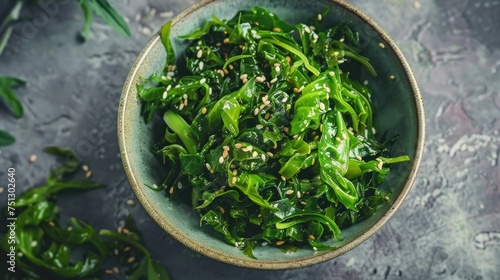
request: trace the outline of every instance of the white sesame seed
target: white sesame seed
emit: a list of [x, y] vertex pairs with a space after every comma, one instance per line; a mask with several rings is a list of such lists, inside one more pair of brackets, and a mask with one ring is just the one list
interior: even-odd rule
[[285, 241], [279, 240], [281, 241], [277, 241], [276, 244], [277, 245], [279, 246], [285, 243]]
[[298, 92], [302, 92], [304, 88], [304, 85], [302, 85], [298, 90]]
[[261, 76], [257, 76], [259, 77], [256, 77], [256, 81], [261, 83], [265, 81], [265, 78]]
[[290, 190], [292, 189], [286, 191], [287, 196], [288, 195], [289, 195], [293, 194], [294, 190]]
[[314, 40], [318, 40], [319, 36], [315, 33], [312, 35]]
[[368, 85], [368, 81], [366, 80], [364, 80], [363, 83], [364, 85]]
[[277, 77], [273, 78], [270, 82], [272, 84], [276, 82], [277, 82]]
[[204, 62], [202, 61], [200, 61], [198, 67], [199, 65], [199, 69], [202, 70], [203, 70], [204, 66]]
[[311, 31], [309, 27], [305, 27], [304, 30], [306, 33], [310, 33]]
[[167, 77], [173, 77], [175, 75], [174, 72], [170, 71], [168, 72], [167, 73]]
[[282, 179], [280, 180], [286, 181], [286, 178], [283, 176], [279, 177]]
[[4, 192], [4, 188], [2, 187], [0, 187], [0, 194]]
[[136, 203], [132, 200], [130, 199], [129, 200], [128, 199], [126, 203], [128, 204], [126, 205], [132, 206]]
[[262, 241], [261, 246], [266, 246], [270, 243], [266, 242], [263, 242]]
[[233, 177], [232, 180], [232, 184], [236, 184], [237, 180], [237, 177]]
[[264, 162], [266, 159], [266, 158], [264, 154], [261, 154], [261, 158]]
[[259, 111], [259, 108], [255, 108], [253, 113], [254, 113], [255, 116], [258, 115]]
[[167, 80], [167, 77], [163, 75], [161, 77], [162, 80]]
[[228, 157], [229, 153], [228, 154], [228, 150], [224, 150], [222, 156], [224, 159]]
[[252, 155], [253, 157], [257, 157], [258, 156], [258, 152], [257, 151], [253, 151]]
[[377, 166], [377, 168], [381, 170], [383, 167], [383, 162], [379, 162]]
[[320, 14], [319, 13], [317, 17], [318, 21], [321, 21], [322, 19], [322, 15]]
[[206, 114], [207, 113], [207, 109], [205, 106], [204, 108], [202, 108], [201, 112], [203, 113], [201, 114]]
[[200, 48], [197, 53], [197, 58], [201, 58], [203, 53], [202, 54], [202, 50]]
[[297, 198], [301, 198], [301, 192], [299, 191], [298, 190], [296, 194]]
[[313, 250], [316, 251], [318, 250], [317, 247], [313, 247]]
[[224, 158], [222, 155], [219, 159], [219, 163], [222, 164], [224, 163]]
[[235, 145], [235, 149], [236, 148], [238, 149], [242, 147], [242, 144], [240, 143], [236, 143]]
[[169, 190], [169, 194], [173, 194], [174, 192], [174, 187], [171, 187]]
[[243, 80], [248, 78], [248, 74], [242, 74], [241, 76], [240, 74], [240, 79]]
[[200, 81], [200, 84], [205, 84], [206, 83], [206, 79], [204, 78], [203, 77]]
[[270, 96], [266, 95], [261, 98], [261, 99], [264, 104], [267, 100], [268, 102], [269, 97]]
[[38, 243], [37, 242], [36, 240], [35, 240], [31, 242], [31, 247], [36, 247]]
[[335, 73], [332, 71], [330, 71], [329, 74], [331, 76], [335, 76]]
[[338, 41], [343, 42], [345, 41], [345, 38], [342, 38]]
[[264, 102], [265, 107], [266, 106], [270, 104], [271, 102], [268, 100]]
[[86, 172], [85, 176], [86, 178], [90, 178], [92, 175], [92, 171], [87, 171], [89, 172]]
[[301, 201], [300, 204], [305, 205], [307, 205], [307, 202], [305, 201]]
[[392, 74], [389, 78], [390, 80], [394, 80], [395, 78], [394, 74], [393, 76]]
[[247, 83], [248, 82], [248, 78], [247, 80], [246, 78], [242, 80], [243, 83]]
[[168, 94], [167, 91], [164, 91], [163, 95], [162, 96], [163, 99], [166, 99]]
[[259, 125], [256, 125], [257, 130], [258, 129], [262, 129], [264, 126], [261, 124], [257, 124]]
[[279, 66], [275, 66], [275, 70], [276, 72], [280, 72], [281, 70], [280, 66], [278, 65]]
[[253, 150], [253, 146], [249, 145], [247, 148], [248, 151], [252, 151]]
[[183, 110], [184, 106], [185, 106], [184, 103], [181, 103], [179, 106], [179, 110]]
[[320, 103], [319, 108], [320, 106], [320, 110], [324, 111], [326, 108], [325, 109], [325, 104], [324, 103]]
[[223, 150], [229, 151], [230, 149], [230, 147], [226, 145], [224, 147], [223, 145]]
[[416, 9], [420, 9], [421, 7], [421, 3], [419, 1], [415, 1], [413, 4], [414, 8]]
[[183, 97], [183, 99], [188, 99], [188, 95], [186, 94], [184, 94]]
[[385, 47], [385, 46], [382, 42], [378, 44], [380, 48], [384, 49]]
[[335, 140], [339, 142], [341, 141], [340, 137], [335, 137]]
[[32, 154], [29, 159], [29, 162], [32, 163], [36, 162], [37, 158], [37, 156], [38, 155]]
[[269, 157], [273, 157], [274, 156], [273, 153], [269, 152], [267, 152], [267, 154]]
[[210, 172], [211, 168], [211, 165], [208, 163], [205, 164], [205, 165], [208, 171], [209, 170]]
[[256, 30], [251, 30], [251, 34], [254, 35], [258, 34], [257, 33]]
[[326, 87], [325, 89], [327, 93], [330, 93], [331, 91], [329, 87]]
[[225, 38], [223, 41], [223, 43], [227, 43], [225, 44], [229, 43], [229, 38]]
[[357, 158], [356, 159], [360, 161], [362, 161], [362, 159], [359, 155], [355, 157]]
[[340, 53], [338, 51], [334, 51], [333, 55], [334, 53], [334, 56], [338, 56]]

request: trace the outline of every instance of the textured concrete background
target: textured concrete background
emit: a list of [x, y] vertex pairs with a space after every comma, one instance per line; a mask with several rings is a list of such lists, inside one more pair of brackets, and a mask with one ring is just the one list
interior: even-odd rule
[[[66, 1], [59, 5], [59, 11], [32, 28], [18, 25], [9, 49], [0, 59], [0, 74], [21, 77], [29, 82], [18, 90], [26, 111], [25, 117], [17, 121], [2, 109], [0, 113], [0, 128], [12, 131], [17, 139], [16, 144], [0, 151], [0, 185], [6, 185], [6, 171], [8, 167], [16, 167], [18, 191], [40, 184], [53, 164], [52, 158], [42, 154], [43, 147], [54, 144], [74, 148], [93, 171], [93, 179], [108, 183], [106, 188], [73, 196], [61, 196], [59, 202], [68, 215], [76, 215], [101, 228], [115, 228], [123, 224], [125, 217], [130, 213], [136, 218], [146, 243], [155, 257], [167, 265], [171, 273], [171, 279], [383, 279], [500, 279], [500, 170], [499, 166], [500, 136], [500, 35], [500, 1], [477, 1], [431, 0], [418, 2], [394, 0], [372, 1], [354, 0], [350, 1], [379, 23], [399, 45], [412, 67], [422, 90], [427, 118], [427, 142], [423, 163], [417, 180], [407, 200], [389, 222], [376, 234], [357, 248], [336, 259], [308, 268], [286, 271], [261, 271], [238, 268], [216, 262], [192, 252], [163, 232], [149, 217], [140, 205], [128, 206], [125, 201], [134, 197], [121, 166], [115, 129], [118, 104], [123, 82], [134, 60], [151, 35], [166, 21], [197, 1], [193, 0], [150, 0], [146, 1], [114, 0], [113, 4], [128, 19], [133, 35], [132, 39], [121, 38], [106, 25], [98, 22], [93, 23], [90, 41], [82, 45], [77, 36], [83, 21], [81, 12], [76, 1]], [[26, 10], [24, 14], [43, 19], [37, 10]], [[31, 154], [38, 154], [38, 160], [32, 165], [27, 161]], [[5, 192], [0, 197], [0, 207], [6, 203]], [[0, 15], [5, 12], [6, 3], [2, 1]]]

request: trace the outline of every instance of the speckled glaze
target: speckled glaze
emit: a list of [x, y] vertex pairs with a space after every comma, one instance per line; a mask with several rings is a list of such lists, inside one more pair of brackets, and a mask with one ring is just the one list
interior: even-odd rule
[[[118, 137], [123, 164], [131, 186], [141, 204], [155, 221], [168, 233], [193, 250], [222, 262], [245, 267], [263, 269], [288, 269], [302, 267], [322, 262], [336, 257], [354, 248], [382, 227], [395, 212], [404, 200], [414, 181], [421, 161], [424, 146], [425, 132], [424, 111], [420, 93], [412, 73], [404, 57], [396, 45], [382, 29], [364, 14], [348, 3], [341, 1], [289, 0], [256, 0], [252, 1], [232, 0], [208, 0], [195, 5], [173, 18], [172, 33], [173, 38], [185, 34], [200, 26], [212, 15], [226, 19], [233, 17], [240, 10], [260, 6], [270, 9], [289, 23], [308, 22], [327, 7], [331, 8], [329, 15], [323, 20], [330, 24], [345, 22], [359, 32], [362, 39], [362, 53], [370, 59], [379, 75], [375, 78], [364, 72], [361, 78], [367, 80], [374, 91], [375, 125], [378, 131], [390, 131], [389, 135], [399, 134], [400, 138], [392, 151], [394, 155], [407, 154], [412, 158], [410, 162], [396, 165], [381, 188], [392, 189], [391, 204], [382, 208], [373, 216], [343, 231], [341, 235], [344, 239], [340, 242], [330, 241], [325, 243], [339, 248], [328, 252], [316, 252], [310, 249], [302, 249], [292, 254], [285, 254], [278, 249], [270, 246], [258, 247], [255, 251], [256, 260], [244, 256], [240, 250], [223, 242], [223, 240], [199, 225], [199, 218], [188, 205], [170, 201], [159, 192], [148, 189], [145, 185], [159, 182], [162, 178], [162, 166], [147, 149], [154, 143], [155, 124], [146, 126], [140, 114], [140, 105], [135, 86], [139, 79], [161, 71], [166, 60], [166, 55], [157, 32], [140, 54], [129, 74], [124, 86], [120, 103], [118, 118]], [[187, 43], [182, 41], [173, 39], [173, 45], [178, 56]]]

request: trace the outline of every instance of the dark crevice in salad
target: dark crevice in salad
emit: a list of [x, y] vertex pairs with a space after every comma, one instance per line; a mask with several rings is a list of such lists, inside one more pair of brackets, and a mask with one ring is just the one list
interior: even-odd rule
[[340, 230], [374, 214], [379, 206], [388, 202], [390, 194], [379, 189], [389, 171], [388, 165], [409, 160], [408, 156], [390, 157], [388, 147], [396, 138], [379, 141], [375, 138], [372, 120], [371, 91], [365, 84], [354, 79], [363, 68], [372, 75], [377, 76], [368, 59], [360, 54], [360, 40], [357, 33], [342, 23], [327, 28], [321, 22], [328, 14], [328, 9], [313, 19], [311, 24], [290, 25], [265, 8], [257, 7], [242, 12], [228, 21], [213, 17], [201, 27], [178, 39], [191, 41], [180, 60], [176, 62], [170, 34], [171, 21], [161, 29], [161, 39], [167, 53], [166, 66], [162, 73], [150, 76], [137, 85], [138, 94], [143, 103], [143, 116], [148, 124], [157, 116], [162, 116], [166, 126], [163, 139], [151, 149], [165, 164], [164, 182], [151, 187], [165, 192], [170, 199], [188, 202], [201, 215], [200, 223], [208, 225], [221, 235], [227, 243], [242, 249], [245, 255], [254, 258], [253, 251], [257, 246], [270, 244], [290, 253], [307, 244], [314, 250], [330, 250], [336, 247], [326, 245], [324, 241], [332, 239], [341, 240]]

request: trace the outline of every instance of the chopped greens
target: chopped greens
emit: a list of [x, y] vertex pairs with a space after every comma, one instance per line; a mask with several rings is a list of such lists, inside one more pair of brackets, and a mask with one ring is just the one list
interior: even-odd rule
[[[0, 279], [93, 279], [104, 278], [104, 274], [115, 274], [126, 275], [126, 279], [134, 280], [143, 279], [169, 279], [166, 269], [160, 264], [152, 259], [150, 253], [140, 242], [140, 236], [132, 218], [129, 216], [123, 229], [117, 231], [103, 230], [98, 231], [88, 224], [73, 217], [69, 218], [62, 215], [56, 203], [56, 195], [65, 190], [89, 190], [105, 186], [100, 183], [88, 180], [67, 180], [67, 177], [77, 172], [79, 165], [79, 160], [73, 151], [56, 147], [47, 147], [44, 152], [56, 156], [62, 160], [62, 164], [53, 169], [44, 185], [39, 187], [30, 189], [9, 203], [2, 211], [4, 217], [12, 218], [13, 213], [17, 214], [15, 222], [9, 222], [13, 227], [5, 234], [0, 234], [0, 252], [7, 255], [10, 260], [15, 259], [15, 266], [11, 263], [8, 269], [0, 270]], [[116, 259], [116, 267], [108, 268], [110, 258]]]
[[[341, 240], [340, 230], [374, 214], [378, 206], [388, 202], [390, 194], [378, 189], [389, 171], [388, 165], [409, 160], [409, 156], [389, 157], [388, 142], [382, 144], [375, 138], [373, 124], [372, 91], [365, 85], [355, 80], [362, 68], [375, 77], [376, 73], [368, 59], [359, 53], [360, 40], [357, 33], [344, 24], [326, 27], [316, 18], [311, 25], [302, 24], [290, 25], [265, 8], [256, 7], [248, 11], [243, 11], [228, 21], [214, 17], [203, 26], [179, 38], [192, 41], [177, 62], [170, 38], [171, 22], [167, 23], [161, 30], [161, 38], [167, 53], [167, 63], [163, 72], [151, 76], [137, 85], [138, 95], [143, 101], [143, 117], [149, 123], [157, 116], [162, 116], [166, 127], [164, 136], [152, 150], [165, 164], [165, 179], [159, 186], [170, 199], [187, 201], [201, 215], [200, 224], [210, 226], [223, 237], [228, 244], [241, 248], [245, 255], [254, 258], [253, 250], [262, 243], [269, 243], [291, 253], [307, 244], [314, 250], [332, 250], [324, 242], [331, 239]], [[319, 19], [327, 16], [326, 10]]]

